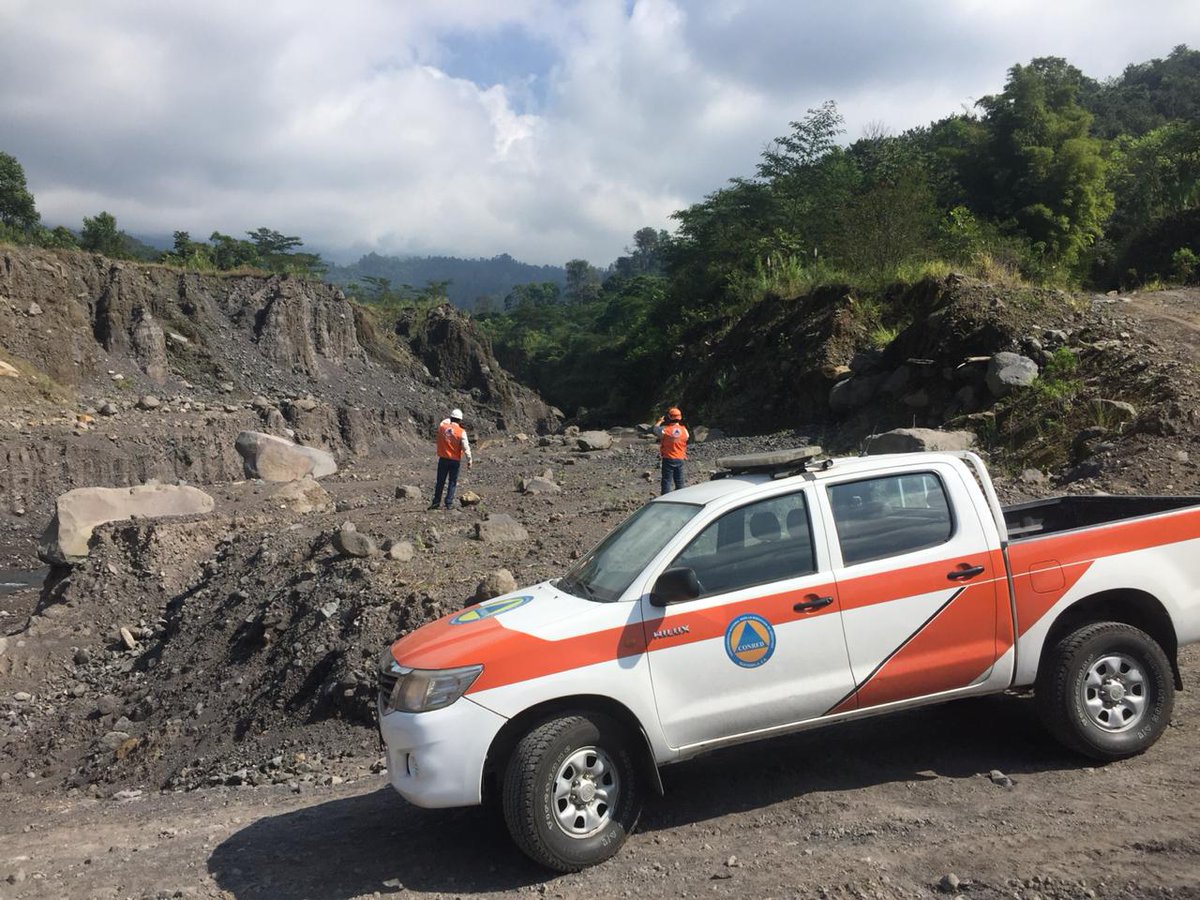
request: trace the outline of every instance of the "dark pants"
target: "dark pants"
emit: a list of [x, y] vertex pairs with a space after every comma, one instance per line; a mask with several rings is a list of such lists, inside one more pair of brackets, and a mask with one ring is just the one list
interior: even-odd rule
[[446, 489], [445, 506], [448, 510], [453, 504], [460, 469], [461, 461], [457, 460], [439, 457], [437, 471], [435, 492], [431, 505], [436, 507], [440, 504], [444, 486]]
[[661, 494], [669, 493], [673, 489], [681, 489], [684, 485], [684, 459], [675, 459], [661, 458]]

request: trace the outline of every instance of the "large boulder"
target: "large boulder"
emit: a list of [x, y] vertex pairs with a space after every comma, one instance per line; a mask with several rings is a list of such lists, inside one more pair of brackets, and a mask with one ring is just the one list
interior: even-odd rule
[[1030, 358], [1011, 352], [1001, 352], [994, 355], [989, 362], [986, 375], [986, 382], [993, 395], [998, 398], [1005, 397], [1015, 389], [1030, 386], [1038, 377], [1039, 369], [1036, 363]]
[[95, 527], [106, 522], [134, 518], [153, 518], [183, 516], [211, 512], [215, 506], [212, 497], [198, 489], [186, 486], [160, 485], [141, 485], [127, 488], [86, 487], [69, 491], [56, 498], [54, 515], [38, 545], [38, 556], [52, 565], [72, 565], [82, 563], [87, 557], [89, 540]]
[[335, 510], [335, 503], [329, 493], [310, 476], [306, 476], [301, 479], [280, 484], [271, 491], [269, 496], [282, 507], [299, 514], [318, 512], [329, 512]]
[[357, 531], [356, 526], [351, 522], [344, 522], [337, 532], [332, 534], [332, 542], [338, 553], [344, 556], [363, 558], [376, 556], [379, 552], [377, 544], [371, 536]]
[[293, 481], [309, 476], [318, 478], [335, 473], [338, 467], [334, 457], [326, 451], [293, 443], [283, 438], [259, 432], [243, 431], [237, 437], [235, 446], [242, 458], [245, 472], [248, 477], [277, 482]]
[[475, 538], [485, 543], [518, 542], [528, 540], [529, 536], [527, 530], [512, 517], [506, 514], [491, 514], [484, 521], [475, 523]]
[[943, 431], [925, 428], [902, 428], [869, 437], [866, 442], [866, 451], [868, 455], [913, 452], [929, 452], [969, 450], [974, 448], [976, 441], [974, 433], [967, 431]]
[[575, 438], [575, 442], [578, 449], [586, 452], [603, 450], [608, 449], [613, 445], [613, 439], [611, 435], [606, 432], [600, 431], [586, 431], [578, 434]]
[[477, 585], [474, 593], [469, 602], [482, 602], [517, 590], [518, 586], [514, 576], [507, 568], [500, 568], [487, 575]]
[[518, 488], [524, 494], [548, 494], [561, 492], [561, 487], [554, 481], [552, 472], [547, 470], [540, 476], [519, 479]]

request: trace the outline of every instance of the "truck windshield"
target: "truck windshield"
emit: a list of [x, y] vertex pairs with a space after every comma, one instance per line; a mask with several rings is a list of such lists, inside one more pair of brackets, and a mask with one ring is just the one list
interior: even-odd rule
[[701, 508], [697, 505], [673, 502], [652, 502], [643, 507], [613, 531], [573, 567], [557, 584], [560, 589], [583, 598], [599, 602], [613, 602], [619, 598], [643, 569]]

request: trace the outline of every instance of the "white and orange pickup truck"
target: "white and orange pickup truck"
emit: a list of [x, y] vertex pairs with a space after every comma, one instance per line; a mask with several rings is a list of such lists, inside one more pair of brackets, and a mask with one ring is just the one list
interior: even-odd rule
[[381, 656], [378, 710], [391, 784], [417, 806], [444, 807], [499, 801], [514, 841], [537, 862], [561, 871], [579, 870], [614, 855], [634, 827], [648, 791], [662, 791], [658, 767], [727, 745], [963, 697], [1032, 687], [1045, 725], [1067, 747], [1104, 761], [1130, 756], [1150, 748], [1168, 725], [1179, 680], [1177, 648], [1200, 639], [1200, 497], [1064, 497], [1001, 508], [983, 462], [973, 453], [927, 453], [821, 460], [814, 449], [721, 460], [728, 472], [652, 500], [609, 534], [562, 577], [464, 609], [400, 638]]

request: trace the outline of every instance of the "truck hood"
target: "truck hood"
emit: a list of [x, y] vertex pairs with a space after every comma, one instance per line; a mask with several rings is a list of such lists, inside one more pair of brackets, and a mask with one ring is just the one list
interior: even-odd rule
[[481, 664], [485, 668], [469, 693], [644, 651], [645, 645], [638, 603], [594, 603], [559, 590], [547, 581], [470, 607], [426, 625], [395, 642], [391, 647], [392, 657], [402, 666], [418, 669], [442, 669]]

